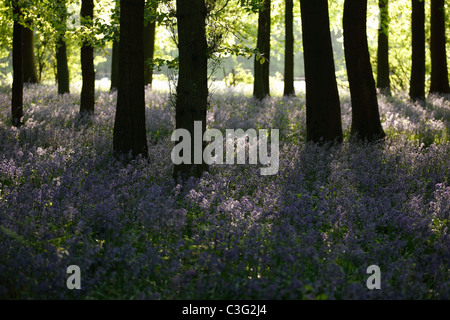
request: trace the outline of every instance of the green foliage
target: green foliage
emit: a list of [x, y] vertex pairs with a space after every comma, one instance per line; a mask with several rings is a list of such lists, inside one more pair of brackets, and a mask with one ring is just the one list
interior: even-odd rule
[[237, 83], [252, 84], [254, 80], [254, 78], [250, 70], [249, 69], [245, 69], [242, 67], [242, 63], [238, 63], [236, 62], [235, 66], [232, 70], [224, 79], [225, 83], [230, 86], [233, 85], [233, 86], [237, 84]]
[[248, 13], [257, 13], [259, 10], [264, 8], [263, 4], [264, 2], [264, 0], [240, 0], [240, 7], [245, 11]]
[[177, 57], [171, 60], [167, 59], [157, 58], [150, 59], [146, 62], [148, 66], [159, 71], [161, 71], [163, 67], [166, 67], [172, 70], [175, 70], [179, 68], [179, 58]]
[[[104, 56], [102, 73], [109, 73], [112, 42], [119, 38], [120, 1], [95, 0], [94, 19], [81, 21], [79, 14], [81, 1], [69, 0], [7, 0], [0, 3], [0, 82], [10, 82], [12, 69], [11, 62], [12, 32], [13, 23], [12, 4], [17, 3], [22, 6], [23, 17], [20, 22], [27, 27], [33, 23], [35, 34], [35, 51], [44, 82], [53, 80], [55, 76], [55, 51], [58, 37], [63, 35], [68, 45], [69, 65], [72, 80], [80, 78], [79, 47], [83, 39], [87, 39], [95, 46], [97, 54]], [[267, 57], [263, 57], [256, 48], [257, 20], [259, 10], [263, 8], [263, 0], [206, 0], [208, 13], [206, 23], [208, 46], [208, 56], [216, 69], [224, 66], [229, 72], [233, 67], [234, 62], [242, 63], [241, 68], [253, 70], [253, 56], [262, 63], [266, 62]], [[389, 5], [389, 55], [391, 75], [392, 92], [404, 92], [408, 90], [411, 67], [411, 0], [390, 0]], [[145, 23], [156, 22], [157, 26], [155, 46], [155, 60], [146, 62], [158, 72], [175, 72], [178, 64], [176, 6], [176, 0], [147, 0], [145, 6]], [[284, 25], [284, 0], [272, 0], [271, 53], [271, 75], [284, 74], [284, 48], [285, 44]], [[328, 4], [336, 70], [336, 75], [341, 86], [346, 88], [346, 70], [343, 45], [342, 22], [344, 0], [329, 0]], [[377, 38], [379, 26], [379, 0], [368, 0], [368, 40], [374, 77], [377, 71]], [[301, 33], [300, 4], [295, 0], [294, 4], [295, 68], [295, 76], [300, 78], [303, 74], [302, 37]], [[430, 5], [429, 0], [426, 4], [426, 40], [428, 45], [430, 40]], [[447, 37], [450, 37], [450, 13], [446, 5], [446, 23]], [[426, 71], [430, 74], [431, 66], [429, 48], [427, 48]], [[426, 91], [429, 87], [430, 80], [427, 76], [426, 83]], [[447, 45], [448, 56], [450, 56], [450, 45]]]

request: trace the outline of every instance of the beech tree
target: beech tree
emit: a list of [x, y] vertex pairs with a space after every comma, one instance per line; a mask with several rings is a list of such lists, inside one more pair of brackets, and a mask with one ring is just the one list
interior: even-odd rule
[[[154, 55], [155, 40], [156, 32], [156, 21], [146, 17], [144, 20], [143, 34], [144, 48], [144, 85], [151, 85], [153, 81], [153, 69], [147, 63], [149, 59], [153, 59]], [[111, 73], [111, 84], [110, 91], [117, 90], [118, 86], [119, 78], [119, 50], [120, 42], [119, 37], [116, 37], [113, 42], [112, 52]], [[157, 9], [152, 7], [157, 5], [157, 1], [147, 0], [146, 5], [146, 14], [150, 12], [147, 11], [155, 10]], [[120, 11], [119, 5], [121, 1], [116, 1], [116, 7], [115, 9], [117, 15]]]
[[254, 90], [253, 94], [255, 98], [261, 100], [270, 94], [269, 72], [270, 70], [270, 47], [271, 13], [271, 0], [263, 0], [263, 7], [259, 9], [258, 23], [257, 47], [264, 58], [255, 57], [254, 66]]
[[435, 93], [446, 94], [450, 93], [447, 64], [445, 24], [445, 0], [432, 0], [431, 3], [431, 45], [430, 43], [432, 68], [431, 73], [431, 84], [430, 93]]
[[[91, 40], [85, 35], [83, 41], [81, 49], [82, 85], [80, 107], [80, 113], [85, 114], [93, 114], [95, 107], [95, 81], [94, 58], [94, 48]], [[94, 0], [82, 0], [80, 16], [81, 15], [81, 23], [87, 27], [93, 21]]]
[[57, 72], [58, 92], [59, 94], [70, 93], [70, 85], [68, 65], [67, 56], [67, 48], [65, 40], [63, 36], [60, 36], [57, 43], [56, 54], [57, 68]]
[[284, 96], [295, 95], [294, 80], [294, 36], [293, 7], [294, 3], [293, 0], [285, 0], [285, 61], [284, 72], [285, 70], [284, 79]]
[[347, 72], [350, 88], [352, 107], [352, 122], [351, 133], [354, 138], [364, 139], [372, 141], [384, 138], [385, 134], [381, 125], [375, 83], [371, 66], [367, 40], [366, 28], [367, 0], [345, 0], [343, 21], [345, 57], [347, 68]]
[[336, 80], [329, 21], [328, 4], [328, 0], [300, 0], [301, 10], [303, 37], [304, 57], [306, 88], [307, 140], [316, 142], [335, 141], [343, 141], [340, 107], [340, 103]]
[[23, 77], [24, 83], [38, 83], [38, 79], [36, 69], [36, 62], [34, 50], [34, 36], [33, 23], [31, 19], [26, 22], [26, 27], [22, 28], [23, 53]]
[[60, 23], [58, 23], [57, 31], [56, 57], [57, 66], [57, 70], [58, 94], [70, 93], [70, 85], [68, 64], [67, 55], [67, 47], [65, 37], [67, 18], [68, 15], [65, 0], [56, 0], [56, 14], [60, 19]]
[[[153, 59], [154, 55], [155, 42], [156, 28], [156, 21], [152, 19], [144, 22], [144, 32], [143, 30], [144, 38], [144, 85], [152, 85], [153, 79], [153, 68], [148, 65], [147, 62], [149, 59]], [[148, 0], [147, 2], [150, 7], [152, 5], [152, 1]], [[155, 9], [157, 8], [148, 8], [148, 10]]]
[[117, 90], [119, 81], [119, 40], [114, 40], [113, 43], [112, 52], [111, 73], [111, 85], [110, 90], [111, 92]]
[[144, 78], [143, 32], [144, 22], [144, 0], [129, 0], [120, 2], [120, 35], [119, 58], [119, 80], [117, 96], [117, 104], [113, 137], [113, 151], [116, 156], [121, 156], [130, 154], [134, 158], [140, 155], [144, 157], [148, 157], [148, 148], [146, 134], [145, 105]]
[[13, 24], [13, 73], [12, 96], [12, 100], [11, 104], [12, 110], [12, 124], [17, 127], [22, 126], [23, 108], [23, 47], [22, 43], [23, 35], [23, 28], [21, 21], [23, 17], [20, 6], [16, 1], [12, 1], [14, 26]]
[[411, 67], [410, 90], [409, 94], [411, 100], [425, 99], [425, 72], [426, 68], [425, 55], [425, 0], [412, 0], [412, 15], [411, 19], [412, 31], [412, 48]]
[[[119, 41], [120, 35], [118, 29], [115, 29], [115, 33], [113, 37], [112, 53], [111, 70], [111, 81], [110, 92], [116, 91], [118, 89], [119, 81]], [[118, 26], [121, 22], [117, 19], [120, 19], [120, 1], [115, 0], [115, 6], [112, 19]]]
[[[202, 121], [202, 138], [206, 128], [206, 119], [208, 99], [208, 85], [207, 81], [208, 75], [207, 61], [208, 53], [208, 46], [206, 36], [205, 21], [207, 14], [207, 9], [205, 4], [205, 0], [194, 0], [190, 1], [180, 0], [176, 0], [176, 7], [177, 11], [176, 15], [178, 26], [179, 74], [176, 92], [176, 129], [186, 129], [194, 138], [194, 121]], [[191, 164], [187, 164], [183, 163], [175, 166], [174, 171], [174, 179], [180, 178], [184, 179], [191, 176], [200, 177], [204, 171], [208, 171], [208, 165], [201, 159], [201, 163], [195, 164], [194, 154], [195, 148], [194, 143], [192, 143], [191, 160]], [[202, 150], [206, 147], [203, 143]]]
[[377, 66], [377, 86], [384, 94], [391, 95], [390, 82], [389, 51], [389, 0], [379, 0], [380, 18], [380, 24], [378, 34]]

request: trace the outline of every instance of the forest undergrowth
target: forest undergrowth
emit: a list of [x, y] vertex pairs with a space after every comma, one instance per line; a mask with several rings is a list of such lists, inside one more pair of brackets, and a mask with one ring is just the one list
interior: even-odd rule
[[[426, 102], [410, 103], [406, 97], [379, 97], [380, 114], [387, 137], [383, 142], [372, 144], [350, 141], [351, 107], [349, 93], [340, 93], [345, 143], [321, 145], [306, 143], [305, 95], [294, 97], [272, 97], [260, 102], [231, 89], [217, 91], [212, 94], [208, 114], [208, 127], [219, 129], [280, 129], [280, 170], [276, 176], [260, 176], [260, 165], [213, 165], [201, 179], [192, 179], [183, 186], [172, 181], [171, 143], [175, 111], [168, 93], [146, 90], [147, 135], [149, 143], [149, 159], [138, 159], [125, 166], [112, 156], [112, 141], [116, 95], [105, 92], [97, 93], [95, 119], [79, 119], [79, 94], [57, 95], [56, 87], [35, 85], [24, 89], [24, 125], [18, 129], [10, 125], [10, 89], [0, 88], [0, 298], [8, 299], [450, 299], [450, 97], [430, 96]], [[366, 285], [367, 267], [378, 265], [381, 271], [381, 290], [369, 290]], [[66, 269], [72, 264], [81, 268], [81, 290], [68, 290]]]

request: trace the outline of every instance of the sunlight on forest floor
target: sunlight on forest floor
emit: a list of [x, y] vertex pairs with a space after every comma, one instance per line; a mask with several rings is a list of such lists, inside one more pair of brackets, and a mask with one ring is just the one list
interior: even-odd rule
[[[248, 96], [252, 95], [253, 91], [253, 85], [251, 84], [237, 83], [236, 86], [227, 86], [224, 81], [210, 81], [209, 88], [211, 94], [220, 93], [231, 91]], [[152, 86], [153, 90], [163, 93], [168, 93], [175, 90], [175, 84], [168, 81], [153, 80]], [[270, 85], [271, 89], [271, 94], [275, 96], [283, 96], [284, 82], [276, 79], [271, 79]], [[107, 77], [100, 80], [96, 80], [96, 91], [109, 92], [111, 84], [110, 80]], [[305, 92], [305, 81], [295, 81], [294, 86], [296, 90], [296, 93], [301, 94]], [[72, 84], [72, 92], [80, 92], [82, 83], [80, 80], [79, 82]]]
[[[249, 88], [243, 88], [244, 92], [218, 87], [211, 96], [211, 105], [208, 111], [208, 127], [220, 129], [276, 128], [280, 130], [280, 170], [278, 175], [261, 177], [258, 165], [211, 166], [210, 171], [198, 180], [193, 179], [182, 188], [172, 180], [171, 134], [174, 129], [174, 111], [168, 92], [161, 89], [146, 92], [146, 111], [149, 161], [139, 159], [124, 167], [112, 157], [112, 138], [117, 94], [108, 92], [109, 82], [96, 83], [105, 90], [97, 92], [95, 119], [87, 121], [78, 118], [79, 92], [58, 96], [55, 86], [29, 86], [24, 89], [24, 124], [19, 130], [10, 125], [10, 88], [0, 88], [0, 298], [155, 299], [450, 299], [450, 97], [430, 96], [426, 103], [413, 103], [402, 97], [379, 97], [380, 112], [387, 139], [376, 145], [347, 141], [351, 120], [350, 95], [341, 94], [342, 120], [346, 141], [340, 145], [322, 146], [305, 142], [306, 118], [304, 95], [289, 98], [277, 96], [258, 102], [249, 95]], [[82, 290], [71, 291], [66, 288], [66, 267], [78, 264], [82, 275]], [[375, 264], [381, 268], [381, 291], [366, 288], [367, 268]]]

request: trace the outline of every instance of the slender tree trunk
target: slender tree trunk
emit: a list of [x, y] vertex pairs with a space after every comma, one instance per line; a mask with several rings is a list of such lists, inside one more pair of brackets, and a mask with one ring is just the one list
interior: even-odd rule
[[58, 38], [56, 50], [57, 73], [58, 89], [58, 94], [64, 94], [70, 92], [70, 85], [68, 64], [67, 55], [67, 47], [65, 39], [66, 26], [67, 18], [67, 10], [65, 0], [58, 0], [57, 3], [59, 16], [62, 22], [62, 30], [58, 30]]
[[430, 93], [446, 94], [450, 93], [447, 64], [446, 47], [445, 22], [445, 0], [432, 0], [431, 3], [431, 58], [432, 67], [431, 74], [431, 84]]
[[111, 75], [111, 86], [110, 91], [112, 92], [116, 90], [117, 90], [119, 83], [119, 42], [120, 41], [116, 40], [113, 43], [112, 54]]
[[425, 2], [422, 0], [412, 0], [412, 62], [410, 86], [410, 99], [414, 101], [415, 100], [425, 99], [425, 50]]
[[332, 45], [329, 25], [328, 0], [300, 0], [301, 8], [305, 70], [306, 86], [307, 140], [315, 142], [338, 141], [343, 141], [340, 107], [340, 103], [336, 79]]
[[148, 60], [153, 59], [154, 55], [155, 40], [156, 28], [156, 24], [153, 20], [153, 22], [148, 22], [148, 24], [144, 26], [144, 60], [145, 64], [144, 69], [144, 84], [152, 86], [153, 76], [153, 68], [148, 66]]
[[61, 36], [58, 41], [56, 52], [57, 69], [58, 83], [58, 94], [63, 94], [71, 92], [69, 87], [70, 85], [69, 74], [67, 56], [67, 49], [65, 40], [63, 36]]
[[[80, 113], [93, 114], [95, 107], [95, 81], [94, 58], [94, 49], [92, 44], [88, 40], [84, 40], [82, 45], [81, 52], [81, 57], [82, 77], [83, 81], [82, 86], [80, 108]], [[93, 20], [94, 0], [82, 0], [81, 13], [81, 18]]]
[[285, 55], [285, 65], [284, 88], [284, 96], [295, 95], [294, 80], [294, 40], [293, 17], [293, 0], [285, 0], [285, 30], [286, 34]]
[[131, 153], [134, 158], [141, 154], [144, 157], [148, 157], [148, 150], [146, 132], [145, 100], [144, 83], [143, 31], [144, 23], [144, 0], [129, 0], [120, 2], [120, 35], [119, 58], [119, 83], [117, 97], [117, 106], [113, 139], [113, 153], [119, 156]]
[[[116, 91], [118, 89], [119, 83], [119, 41], [120, 33], [117, 38], [116, 36], [113, 42], [112, 54], [111, 71], [111, 83], [110, 92]], [[115, 8], [115, 12], [120, 15], [120, 1], [116, 1]], [[120, 20], [116, 22], [120, 23]]]
[[370, 141], [378, 140], [385, 136], [380, 120], [375, 83], [373, 76], [368, 47], [366, 29], [367, 0], [345, 0], [344, 7], [344, 16], [343, 20], [345, 56], [349, 83], [350, 87], [352, 107], [352, 124], [351, 133], [353, 137]]
[[34, 51], [34, 36], [33, 25], [32, 21], [28, 21], [29, 27], [24, 27], [22, 32], [23, 36], [23, 75], [24, 83], [38, 83], [38, 79], [36, 69], [36, 61]]
[[13, 7], [14, 14], [15, 16], [14, 20], [13, 33], [13, 73], [12, 96], [12, 124], [17, 127], [22, 126], [23, 108], [23, 47], [22, 42], [23, 28], [19, 21], [22, 17], [21, 10], [17, 3], [14, 2]]
[[389, 11], [388, 7], [389, 5], [388, 0], [379, 0], [380, 16], [380, 25], [378, 35], [378, 51], [377, 55], [378, 59], [377, 68], [377, 86], [384, 94], [391, 95], [390, 86], [390, 79], [389, 75], [390, 71], [389, 64]]
[[[179, 75], [177, 88], [176, 105], [176, 129], [187, 129], [194, 138], [194, 121], [202, 121], [202, 138], [206, 128], [206, 118], [208, 98], [207, 69], [207, 44], [205, 26], [205, 21], [207, 12], [205, 0], [193, 0], [189, 1], [181, 0], [176, 0], [179, 42], [178, 44], [179, 54]], [[195, 143], [191, 143], [191, 164], [184, 164], [175, 165], [174, 172], [174, 179], [180, 178], [184, 179], [191, 176], [200, 177], [204, 171], [208, 171], [208, 165], [201, 159], [200, 163], [195, 164]], [[202, 154], [206, 144], [202, 143]]]
[[258, 32], [257, 47], [263, 55], [265, 60], [263, 64], [255, 58], [254, 67], [254, 97], [260, 100], [264, 99], [266, 96], [270, 95], [270, 85], [269, 81], [270, 63], [270, 42], [271, 8], [271, 0], [264, 0], [264, 8], [260, 10], [259, 14], [258, 23]]

